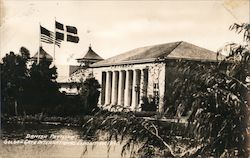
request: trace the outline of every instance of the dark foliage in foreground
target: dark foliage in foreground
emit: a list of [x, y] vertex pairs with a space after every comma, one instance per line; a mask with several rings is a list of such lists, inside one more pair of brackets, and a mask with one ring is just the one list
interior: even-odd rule
[[59, 94], [58, 85], [56, 81], [57, 76], [56, 67], [51, 65], [51, 61], [46, 60], [46, 58], [42, 59], [39, 64], [33, 63], [30, 69], [28, 66], [29, 64], [30, 55], [29, 50], [22, 46], [18, 55], [13, 52], [11, 52], [4, 57], [1, 66], [1, 101], [2, 105], [1, 108], [1, 112], [6, 114], [13, 115], [17, 115], [34, 114], [43, 112], [47, 113], [52, 106], [53, 109], [53, 105], [57, 104], [59, 99]]
[[51, 66], [52, 63], [45, 58], [44, 58], [40, 60], [39, 64], [33, 63], [31, 68], [30, 70], [30, 74], [29, 83], [27, 87], [28, 91], [25, 96], [27, 101], [23, 103], [27, 106], [25, 109], [33, 108], [28, 112], [40, 113], [38, 112], [48, 113], [52, 107], [53, 108], [56, 104], [58, 104], [59, 99], [58, 97], [60, 93], [59, 92], [59, 86], [57, 82], [56, 83], [57, 73], [57, 69], [55, 66]]
[[1, 72], [0, 70], [1, 78], [1, 113], [11, 115], [33, 115], [41, 113], [48, 116], [70, 116], [90, 114], [98, 110], [97, 105], [98, 99], [100, 92], [99, 90], [100, 86], [98, 82], [93, 78], [88, 79], [82, 83], [80, 93], [80, 95], [73, 96], [69, 96], [63, 93], [59, 93], [59, 85], [56, 80], [57, 78], [57, 69], [54, 64], [53, 66], [51, 61], [44, 58], [40, 60], [39, 65], [34, 61], [30, 68], [27, 66], [31, 63], [29, 62], [30, 56], [29, 50], [22, 46], [18, 55], [13, 52], [11, 52], [4, 57], [2, 63], [0, 63], [1, 67]]
[[[115, 112], [117, 113], [101, 111], [96, 113], [95, 117], [88, 120], [83, 127], [84, 133], [83, 135], [92, 137], [100, 135], [104, 131], [108, 133], [106, 141], [115, 141], [123, 144], [121, 156], [128, 154], [132, 157], [153, 157], [157, 156], [168, 157], [179, 157], [191, 155], [198, 150], [197, 146], [193, 146], [195, 140], [185, 137], [176, 137], [179, 135], [183, 135], [187, 136], [185, 124], [173, 124], [156, 120], [155, 121], [151, 121], [144, 118], [135, 116], [134, 112]], [[190, 150], [182, 150], [188, 148]]]
[[[250, 75], [250, 59], [249, 44], [241, 45], [233, 43], [228, 45], [230, 49], [226, 58], [218, 63], [206, 64], [196, 64], [186, 61], [180, 61], [176, 69], [183, 75], [176, 80], [172, 86], [176, 88], [175, 89], [172, 94], [174, 102], [167, 108], [174, 111], [173, 115], [181, 114], [183, 116], [189, 113], [188, 118], [189, 124], [193, 126], [193, 128], [189, 128], [190, 132], [194, 132], [199, 140], [204, 144], [197, 154], [203, 154], [207, 152], [216, 157], [224, 156], [235, 157], [248, 157], [249, 152], [248, 147], [248, 138], [249, 104], [247, 100], [249, 93], [249, 89], [247, 79]], [[239, 33], [243, 32], [245, 41], [249, 41], [250, 24], [235, 24], [229, 27]]]
[[[126, 152], [130, 152], [131, 157], [135, 156], [148, 157], [162, 156], [163, 157], [195, 157], [199, 156], [206, 157], [249, 157], [247, 129], [248, 131], [249, 111], [249, 100], [246, 99], [249, 97], [249, 87], [247, 79], [250, 75], [250, 56], [249, 45], [230, 44], [230, 49], [228, 57], [218, 63], [208, 64], [196, 64], [186, 61], [180, 61], [177, 68], [183, 75], [176, 80], [174, 84], [176, 90], [173, 92], [174, 104], [170, 107], [174, 117], [178, 114], [184, 115], [188, 115], [187, 135], [183, 134], [181, 140], [176, 140], [174, 136], [167, 137], [171, 131], [163, 126], [159, 126], [158, 121], [150, 121], [146, 119], [137, 117], [132, 113], [105, 113], [102, 121], [91, 119], [85, 124], [84, 129], [86, 135], [91, 133], [93, 135], [103, 130], [108, 131], [109, 135], [108, 141], [114, 140], [126, 143], [124, 144], [122, 152], [122, 156]], [[245, 41], [249, 41], [250, 24], [241, 24], [243, 25], [234, 24], [230, 29], [235, 29], [238, 33], [243, 32]], [[189, 141], [184, 143], [181, 141], [191, 137], [192, 132], [196, 141]]]
[[24, 101], [22, 94], [26, 93], [27, 91], [26, 86], [27, 88], [28, 83], [29, 73], [27, 67], [27, 63], [30, 57], [29, 51], [24, 47], [23, 46], [20, 50], [20, 54], [18, 55], [13, 52], [11, 52], [5, 56], [2, 60], [3, 62], [0, 64], [1, 68], [1, 104], [2, 112], [6, 112], [10, 114], [14, 114], [16, 113], [15, 108], [17, 107], [18, 103]]
[[141, 107], [142, 109], [142, 111], [156, 111], [157, 107], [157, 104], [156, 106], [155, 101], [156, 97], [150, 98], [149, 100], [149, 98], [144, 96], [143, 98], [142, 96], [143, 103]]
[[82, 106], [84, 110], [84, 112], [88, 114], [95, 113], [99, 109], [97, 105], [99, 96], [100, 94], [100, 90], [99, 90], [101, 87], [97, 80], [93, 77], [89, 77], [91, 78], [87, 78], [84, 82], [83, 81], [80, 90], [80, 95], [79, 93], [80, 99], [81, 103], [82, 101]]

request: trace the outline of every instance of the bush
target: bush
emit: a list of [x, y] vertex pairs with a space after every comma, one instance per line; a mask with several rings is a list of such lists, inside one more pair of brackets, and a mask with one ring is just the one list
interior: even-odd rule
[[[175, 89], [173, 92], [172, 96], [175, 96], [174, 102], [171, 108], [176, 114], [174, 115], [182, 116], [189, 113], [188, 118], [189, 123], [194, 127], [190, 129], [190, 133], [194, 132], [197, 140], [198, 140], [204, 145], [197, 153], [197, 155], [203, 155], [207, 153], [216, 157], [219, 157], [225, 154], [229, 154], [231, 157], [234, 156], [234, 152], [238, 154], [239, 157], [248, 157], [249, 152], [247, 148], [248, 137], [247, 133], [248, 127], [249, 115], [247, 99], [247, 94], [249, 90], [246, 79], [250, 74], [249, 70], [250, 52], [247, 45], [230, 44], [230, 51], [228, 56], [222, 62], [207, 64], [195, 64], [189, 61], [181, 61], [177, 67], [179, 72], [183, 73], [183, 77], [177, 79], [174, 84]], [[250, 24], [244, 24], [240, 25], [236, 24], [231, 27], [237, 30], [235, 31], [245, 32], [244, 35], [249, 35]]]
[[145, 96], [143, 98], [142, 96], [143, 103], [141, 107], [142, 109], [142, 111], [156, 111], [157, 109], [157, 104], [155, 103], [156, 97], [153, 97], [149, 98]]
[[98, 82], [95, 78], [91, 77], [92, 78], [88, 78], [83, 82], [81, 87], [80, 88], [80, 94], [79, 94], [81, 99], [80, 99], [82, 103], [84, 111], [87, 114], [92, 114], [99, 110], [98, 106], [97, 105], [100, 93], [99, 89], [101, 88], [100, 84]]

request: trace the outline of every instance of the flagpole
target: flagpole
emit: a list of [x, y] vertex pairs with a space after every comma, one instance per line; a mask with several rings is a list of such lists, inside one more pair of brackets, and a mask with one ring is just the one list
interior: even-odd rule
[[39, 44], [38, 53], [37, 60], [37, 64], [39, 64], [40, 59], [40, 55], [41, 41], [41, 24], [39, 21]]
[[54, 46], [53, 55], [53, 61], [55, 66], [55, 50], [56, 36], [56, 28], [55, 24], [56, 20], [56, 16], [54, 19], [55, 19], [54, 24], [54, 42], [53, 40], [54, 44], [53, 42]]

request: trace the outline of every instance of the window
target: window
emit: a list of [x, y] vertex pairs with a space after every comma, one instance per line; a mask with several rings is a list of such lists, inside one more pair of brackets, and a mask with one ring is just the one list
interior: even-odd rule
[[158, 105], [159, 101], [159, 83], [154, 83], [153, 86], [153, 96], [155, 99], [155, 104]]

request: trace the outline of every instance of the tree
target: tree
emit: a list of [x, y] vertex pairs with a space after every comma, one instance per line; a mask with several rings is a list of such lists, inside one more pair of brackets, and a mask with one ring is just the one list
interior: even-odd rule
[[27, 64], [27, 62], [30, 58], [30, 53], [28, 49], [24, 47], [21, 47], [19, 51], [22, 57], [26, 62]]
[[58, 69], [54, 66], [51, 67], [51, 61], [49, 61], [45, 58], [44, 58], [40, 60], [39, 64], [33, 63], [31, 68], [30, 71], [30, 77], [29, 92], [30, 104], [32, 104], [32, 108], [31, 111], [32, 113], [43, 112], [48, 112], [53, 111], [53, 108], [56, 104], [58, 100], [59, 89], [59, 85], [56, 81], [57, 75], [56, 69]]
[[57, 104], [59, 100], [59, 86], [56, 81], [57, 76], [56, 67], [51, 65], [51, 61], [49, 61], [45, 58], [41, 59], [40, 64], [33, 63], [29, 70], [27, 66], [30, 58], [30, 54], [28, 49], [22, 46], [19, 50], [20, 54], [16, 54], [13, 52], [11, 52], [4, 57], [1, 66], [1, 100], [3, 104], [2, 108], [2, 112], [10, 114], [23, 114], [19, 112], [22, 111], [24, 115], [27, 112], [31, 114], [42, 112], [53, 113], [54, 109], [53, 109]]
[[3, 105], [2, 103], [3, 112], [7, 112], [11, 114], [17, 114], [17, 109], [18, 105], [24, 101], [21, 94], [23, 94], [24, 93], [28, 78], [28, 74], [27, 63], [30, 56], [29, 52], [25, 47], [21, 47], [20, 51], [20, 55], [13, 52], [8, 53], [2, 60], [4, 61], [1, 64], [1, 90], [2, 96], [1, 94], [2, 100], [1, 98]]
[[[207, 65], [201, 64], [194, 64], [190, 62], [186, 62], [182, 61], [178, 66], [178, 71], [184, 73], [182, 77], [177, 79], [174, 84], [175, 90], [172, 95], [175, 96], [175, 102], [173, 105], [176, 113], [184, 114], [190, 112], [189, 120], [191, 132], [195, 131], [197, 138], [203, 146], [197, 154], [201, 154], [210, 153], [216, 157], [228, 155], [230, 157], [238, 156], [241, 157], [248, 157], [248, 153], [247, 144], [248, 140], [247, 131], [249, 116], [249, 106], [247, 102], [247, 93], [249, 89], [246, 78], [250, 75], [249, 70], [250, 53], [248, 48], [248, 44], [244, 45], [236, 44], [229, 44], [230, 48], [229, 55], [222, 61], [217, 64], [211, 64]], [[235, 24], [230, 27], [230, 29], [235, 29], [237, 33], [244, 32], [244, 41], [249, 41], [250, 24], [243, 24], [241, 25]]]
[[98, 100], [100, 93], [99, 89], [101, 88], [100, 85], [96, 79], [92, 77], [91, 77], [89, 78], [88, 78], [83, 82], [81, 87], [80, 90], [80, 96], [83, 103], [84, 109], [85, 112], [89, 114], [97, 111], [98, 109], [98, 105], [97, 107]]
[[[158, 120], [154, 121], [150, 121], [143, 118], [136, 117], [134, 113], [121, 113], [101, 112], [97, 113], [95, 119], [91, 118], [83, 127], [85, 135], [106, 131], [109, 135], [107, 141], [115, 140], [117, 142], [125, 142], [122, 152], [129, 151], [131, 158], [137, 154], [142, 157], [153, 157], [157, 156], [168, 157], [195, 157], [199, 156], [206, 157], [248, 157], [247, 141], [248, 143], [247, 131], [249, 116], [249, 102], [247, 102], [247, 94], [249, 94], [249, 90], [247, 78], [249, 78], [249, 62], [250, 58], [249, 45], [245, 45], [231, 44], [231, 50], [229, 55], [224, 60], [217, 63], [206, 64], [200, 63], [195, 64], [188, 61], [181, 61], [176, 67], [182, 75], [177, 78], [174, 84], [176, 87], [172, 95], [174, 95], [173, 106], [171, 111], [182, 115], [189, 113], [188, 124], [186, 133], [193, 134], [195, 139], [189, 139], [187, 143], [183, 145], [180, 140], [174, 139], [169, 133], [167, 126], [162, 126]], [[243, 24], [241, 25], [235, 24], [229, 29], [235, 29], [237, 33], [243, 32], [245, 41], [250, 41], [250, 24]], [[139, 146], [136, 151], [134, 146]]]

